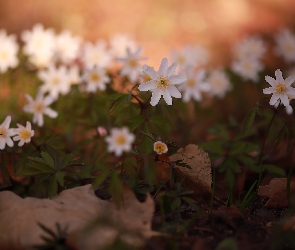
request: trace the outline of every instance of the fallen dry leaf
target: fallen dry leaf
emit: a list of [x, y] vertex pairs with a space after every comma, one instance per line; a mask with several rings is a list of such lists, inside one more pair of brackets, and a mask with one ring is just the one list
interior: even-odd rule
[[9, 191], [0, 192], [0, 249], [33, 249], [32, 246], [44, 243], [39, 235], [47, 235], [37, 224], [38, 221], [48, 228], [56, 232], [56, 223], [58, 222], [62, 228], [68, 227], [68, 242], [77, 249], [101, 249], [109, 245], [117, 238], [134, 245], [144, 244], [144, 240], [153, 235], [151, 228], [151, 220], [153, 216], [154, 208], [154, 201], [149, 195], [144, 203], [138, 201], [132, 191], [128, 189], [124, 192], [123, 205], [122, 209], [117, 209], [116, 205], [111, 201], [102, 200], [96, 196], [90, 185], [87, 185], [63, 191], [53, 199], [41, 199], [28, 197], [24, 199]]
[[[275, 208], [281, 208], [288, 207], [287, 192], [286, 188], [287, 182], [287, 178], [273, 178], [269, 183], [269, 185], [261, 186], [260, 186], [258, 191], [258, 195], [267, 197], [270, 199], [266, 202], [265, 206]], [[294, 198], [295, 192], [295, 184], [292, 180], [290, 183], [291, 196], [293, 196]]]
[[181, 160], [190, 166], [193, 169], [190, 169], [176, 165], [177, 170], [181, 176], [185, 177], [184, 184], [185, 186], [194, 192], [194, 197], [198, 198], [203, 197], [207, 197], [211, 195], [211, 186], [212, 180], [211, 167], [211, 163], [208, 154], [204, 150], [199, 148], [198, 146], [193, 144], [189, 144], [184, 148], [179, 149], [176, 154], [170, 156], [170, 160], [173, 161]]

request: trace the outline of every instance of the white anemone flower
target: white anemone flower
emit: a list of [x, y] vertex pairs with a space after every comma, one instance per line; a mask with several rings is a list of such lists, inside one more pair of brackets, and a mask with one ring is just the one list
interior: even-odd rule
[[71, 86], [71, 80], [66, 68], [63, 64], [58, 68], [57, 69], [54, 65], [50, 65], [47, 69], [41, 70], [38, 73], [38, 77], [43, 81], [43, 85], [40, 87], [41, 91], [45, 93], [48, 92], [50, 96], [51, 96], [55, 99], [57, 99], [59, 94], [65, 95], [65, 94], [69, 93]]
[[56, 36], [56, 56], [62, 61], [60, 62], [66, 63], [66, 64], [71, 62], [78, 58], [80, 51], [81, 44], [82, 40], [81, 37], [77, 36], [73, 36], [70, 31], [66, 30], [65, 30]]
[[246, 58], [239, 59], [233, 62], [231, 66], [232, 70], [237, 74], [241, 76], [244, 80], [252, 80], [253, 82], [257, 82], [259, 79], [259, 73], [264, 67], [260, 61], [260, 60], [257, 59], [253, 57], [244, 57]]
[[218, 98], [222, 98], [225, 96], [226, 92], [230, 91], [232, 88], [232, 87], [231, 83], [227, 75], [224, 70], [219, 69], [215, 69], [211, 71], [207, 79], [207, 81], [211, 86], [211, 91], [207, 92], [212, 96], [216, 96]]
[[82, 61], [85, 67], [89, 69], [91, 69], [95, 66], [101, 67], [105, 67], [104, 68], [109, 66], [112, 60], [112, 58], [109, 52], [106, 47], [106, 42], [103, 40], [99, 40], [101, 41], [98, 41], [94, 44], [90, 43], [86, 43], [82, 54]]
[[293, 99], [295, 96], [295, 89], [291, 86], [295, 79], [295, 76], [290, 76], [284, 80], [282, 73], [280, 69], [277, 69], [275, 72], [276, 79], [273, 78], [269, 76], [265, 76], [265, 80], [272, 86], [264, 89], [263, 88], [263, 93], [266, 94], [272, 94], [272, 96], [269, 103], [271, 105], [275, 105], [278, 100], [280, 100], [282, 104], [286, 107], [290, 105], [290, 99]]
[[43, 126], [44, 122], [43, 114], [44, 116], [44, 114], [52, 118], [56, 118], [58, 115], [58, 113], [50, 108], [48, 106], [54, 102], [54, 99], [50, 96], [48, 96], [44, 97], [42, 92], [40, 91], [37, 95], [35, 101], [30, 95], [26, 94], [26, 98], [28, 102], [28, 104], [24, 106], [23, 110], [29, 113], [33, 113], [33, 123], [37, 123], [39, 127]]
[[283, 57], [285, 61], [289, 63], [294, 62], [295, 62], [295, 36], [291, 31], [287, 29], [284, 29], [280, 31], [275, 38], [276, 40], [276, 45], [275, 52], [279, 55]]
[[122, 127], [124, 128], [114, 128], [110, 130], [110, 136], [106, 136], [105, 140], [108, 144], [108, 151], [110, 152], [114, 152], [116, 156], [121, 156], [124, 151], [127, 152], [131, 150], [132, 143], [134, 142], [135, 138], [134, 134], [130, 133], [128, 128], [126, 127]]
[[147, 65], [143, 65], [143, 71], [150, 76], [151, 80], [147, 82], [140, 84], [138, 88], [141, 91], [151, 91], [152, 93], [151, 101], [151, 105], [154, 106], [158, 104], [162, 95], [167, 105], [172, 105], [172, 97], [181, 98], [181, 94], [175, 85], [180, 84], [186, 81], [188, 77], [181, 75], [173, 75], [177, 65], [178, 64], [174, 63], [168, 68], [168, 59], [164, 58], [161, 62], [158, 72], [157, 72], [151, 67]]
[[234, 54], [235, 58], [239, 60], [243, 60], [249, 58], [257, 59], [258, 60], [262, 58], [266, 51], [266, 48], [265, 44], [261, 38], [254, 36], [250, 37], [245, 38], [238, 43], [234, 46]]
[[201, 101], [202, 99], [202, 92], [207, 92], [211, 90], [211, 86], [210, 84], [206, 82], [205, 78], [206, 74], [206, 71], [204, 70], [203, 69], [197, 72], [194, 72], [193, 68], [189, 68], [187, 72], [187, 81], [180, 85], [178, 89], [183, 93], [183, 94], [182, 98], [184, 102], [187, 102], [193, 99], [196, 101]]
[[125, 55], [126, 51], [127, 47], [128, 48], [131, 50], [135, 50], [137, 46], [136, 43], [129, 35], [125, 34], [116, 34], [112, 36], [110, 40], [110, 53], [115, 57], [122, 57]]
[[28, 120], [26, 123], [26, 127], [20, 124], [17, 124], [18, 128], [14, 129], [15, 134], [17, 135], [13, 137], [14, 142], [15, 141], [19, 141], [18, 146], [20, 147], [24, 145], [24, 143], [29, 143], [31, 141], [31, 137], [35, 136], [34, 135], [34, 130], [32, 130], [31, 125], [31, 124]]
[[85, 70], [83, 75], [82, 78], [86, 85], [84, 89], [87, 92], [93, 93], [97, 91], [97, 89], [104, 91], [106, 88], [106, 83], [107, 85], [110, 81], [110, 80], [109, 76], [106, 74], [106, 70], [103, 68], [98, 67], [94, 67], [94, 68], [90, 70], [86, 69]]
[[6, 31], [4, 30], [0, 30], [0, 73], [4, 73], [5, 72], [10, 68], [14, 68], [18, 65], [19, 61], [17, 55], [19, 48], [19, 47], [16, 41], [16, 36], [14, 35], [7, 35]]
[[143, 48], [139, 47], [134, 51], [136, 52], [131, 52], [130, 48], [127, 48], [126, 51], [126, 57], [117, 58], [117, 60], [123, 63], [123, 67], [121, 71], [120, 70], [120, 74], [124, 76], [128, 76], [131, 82], [135, 82], [141, 72], [141, 69], [142, 67], [140, 63], [141, 60], [145, 60], [147, 58], [140, 57], [140, 54]]
[[4, 121], [0, 126], [0, 150], [6, 149], [5, 148], [6, 143], [9, 147], [13, 147], [14, 144], [11, 138], [11, 136], [14, 136], [15, 134], [15, 132], [13, 128], [9, 128], [11, 120], [11, 116], [7, 116]]
[[53, 29], [44, 29], [43, 24], [37, 24], [33, 26], [32, 30], [26, 30], [22, 32], [21, 37], [25, 44], [24, 45], [23, 50], [25, 55], [29, 56], [29, 61], [35, 66], [39, 68], [47, 67], [53, 60], [56, 47], [55, 36]]

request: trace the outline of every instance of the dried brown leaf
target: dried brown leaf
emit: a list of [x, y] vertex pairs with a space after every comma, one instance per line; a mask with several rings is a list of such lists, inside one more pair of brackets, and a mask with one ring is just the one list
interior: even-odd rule
[[[287, 179], [285, 178], [273, 178], [269, 183], [269, 185], [261, 186], [260, 186], [258, 191], [258, 195], [267, 197], [270, 199], [266, 202], [265, 206], [275, 208], [281, 208], [288, 207], [287, 192]], [[290, 186], [291, 196], [295, 196], [295, 183], [291, 180]]]
[[124, 193], [124, 205], [119, 211], [114, 202], [99, 199], [94, 193], [90, 185], [87, 185], [63, 191], [64, 192], [52, 199], [40, 199], [28, 197], [23, 199], [9, 191], [4, 191], [0, 193], [0, 230], [0, 249], [32, 249], [33, 244], [34, 245], [43, 243], [39, 235], [45, 235], [45, 233], [37, 224], [37, 222], [41, 223], [51, 230], [56, 231], [55, 225], [58, 221], [62, 228], [68, 226], [68, 241], [78, 249], [101, 249], [112, 243], [115, 238], [119, 237], [126, 241], [135, 245], [143, 243], [146, 238], [150, 237], [153, 233], [151, 230], [151, 221], [154, 210], [154, 201], [149, 195], [144, 203], [138, 201], [132, 191], [128, 189]]
[[198, 198], [203, 197], [207, 197], [211, 195], [211, 186], [212, 180], [211, 167], [211, 163], [208, 154], [204, 150], [199, 148], [198, 146], [193, 144], [189, 144], [184, 148], [179, 149], [176, 154], [170, 156], [170, 160], [173, 161], [181, 160], [187, 164], [192, 168], [190, 169], [176, 165], [177, 170], [181, 176], [185, 177], [184, 183], [190, 190], [194, 191], [194, 197]]

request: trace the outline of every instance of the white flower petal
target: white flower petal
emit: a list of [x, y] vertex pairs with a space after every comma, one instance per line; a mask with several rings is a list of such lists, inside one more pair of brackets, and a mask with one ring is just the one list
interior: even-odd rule
[[276, 84], [276, 80], [273, 78], [269, 76], [265, 76], [265, 80], [272, 86], [275, 86]]
[[164, 90], [163, 93], [163, 97], [165, 101], [168, 105], [172, 105], [172, 98], [168, 90]]
[[5, 129], [8, 129], [11, 121], [11, 116], [7, 116], [2, 124]]
[[6, 138], [6, 143], [9, 147], [13, 147], [14, 144], [11, 138], [9, 137]]
[[287, 95], [281, 95], [280, 98], [282, 103], [285, 107], [290, 105], [290, 103], [289, 99]]
[[281, 70], [279, 69], [278, 68], [275, 72], [276, 79], [277, 81], [283, 83], [281, 82], [285, 82], [284, 81]]
[[5, 148], [6, 142], [4, 139], [0, 138], [0, 150], [3, 150]]
[[170, 76], [169, 79], [170, 83], [173, 84], [180, 84], [186, 81], [187, 81], [187, 77], [183, 75], [173, 75], [175, 76]]
[[172, 76], [173, 72], [174, 73], [177, 66], [177, 63], [175, 62], [169, 67], [168, 68], [166, 72], [166, 76], [168, 77]]
[[159, 77], [160, 76], [162, 76], [166, 75], [166, 72], [168, 68], [168, 60], [167, 58], [163, 58], [160, 65], [158, 72]]
[[272, 105], [276, 105], [274, 104], [278, 101], [279, 97], [277, 94], [273, 94], [271, 98], [270, 99], [270, 100], [269, 104]]
[[151, 79], [155, 80], [158, 79], [159, 76], [158, 73], [154, 70], [155, 69], [147, 65], [145, 65], [141, 68], [143, 68], [143, 72], [149, 75]]
[[44, 111], [44, 114], [48, 115], [50, 118], [56, 118], [58, 115], [58, 113], [50, 108], [46, 108]]
[[181, 98], [181, 94], [177, 88], [173, 85], [169, 85], [167, 89], [172, 97], [179, 98]]
[[152, 106], [154, 106], [158, 104], [162, 94], [162, 91], [158, 90], [156, 90], [152, 92], [151, 102], [150, 102]]
[[289, 77], [285, 79], [285, 85], [287, 86], [291, 86], [291, 85], [295, 80], [295, 76], [291, 75], [293, 76], [289, 76]]
[[138, 89], [141, 91], [147, 91], [152, 90], [156, 88], [157, 88], [156, 84], [154, 80], [152, 80], [147, 82], [146, 82], [139, 85]]
[[275, 87], [269, 87], [264, 89], [263, 88], [263, 93], [266, 94], [271, 94], [275, 92], [275, 90], [276, 92]]

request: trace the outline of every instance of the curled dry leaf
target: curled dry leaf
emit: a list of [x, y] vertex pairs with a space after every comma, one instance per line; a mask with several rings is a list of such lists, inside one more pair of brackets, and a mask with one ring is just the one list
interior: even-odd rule
[[24, 199], [9, 191], [0, 192], [0, 249], [33, 249], [32, 245], [38, 245], [44, 243], [40, 237], [47, 234], [36, 224], [38, 222], [55, 232], [56, 230], [56, 223], [58, 222], [62, 228], [68, 227], [68, 233], [67, 242], [76, 249], [102, 249], [111, 244], [118, 238], [128, 243], [135, 245], [143, 244], [145, 240], [154, 234], [151, 228], [151, 221], [154, 210], [154, 201], [149, 195], [144, 203], [138, 201], [132, 191], [126, 189], [124, 193], [123, 206], [120, 210], [116, 206], [112, 201], [100, 200], [95, 194], [90, 185], [86, 185], [64, 191], [53, 199], [41, 199], [28, 197]]
[[[281, 208], [288, 207], [287, 192], [287, 178], [275, 178], [270, 181], [269, 185], [261, 186], [260, 186], [258, 191], [258, 195], [267, 197], [270, 199], [266, 202], [265, 206], [275, 208]], [[292, 180], [290, 183], [290, 188], [291, 194], [294, 198], [295, 192], [295, 184]]]
[[205, 199], [211, 195], [211, 186], [212, 180], [211, 167], [211, 163], [208, 154], [204, 150], [199, 148], [198, 146], [193, 144], [189, 144], [184, 148], [179, 149], [176, 154], [170, 156], [170, 161], [176, 161], [181, 160], [192, 168], [190, 169], [176, 165], [177, 170], [181, 176], [185, 177], [184, 184], [186, 187], [193, 191], [196, 198], [204, 197]]

